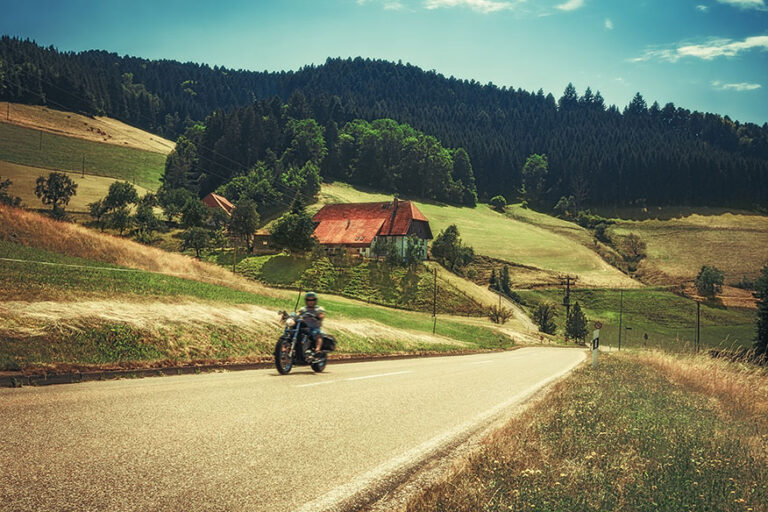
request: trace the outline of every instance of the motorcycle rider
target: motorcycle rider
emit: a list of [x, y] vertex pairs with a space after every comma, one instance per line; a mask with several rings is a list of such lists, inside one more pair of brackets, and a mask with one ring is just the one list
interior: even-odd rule
[[321, 329], [323, 320], [325, 316], [325, 310], [321, 307], [317, 307], [318, 297], [314, 292], [307, 292], [305, 295], [305, 306], [299, 310], [299, 314], [302, 320], [308, 327], [311, 341], [314, 341], [314, 354], [311, 348], [305, 351], [305, 357], [310, 360], [313, 359], [316, 354], [320, 352], [322, 345], [322, 340]]

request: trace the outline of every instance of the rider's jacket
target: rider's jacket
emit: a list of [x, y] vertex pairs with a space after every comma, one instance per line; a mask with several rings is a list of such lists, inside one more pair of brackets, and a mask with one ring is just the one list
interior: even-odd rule
[[326, 311], [321, 307], [305, 307], [300, 308], [299, 313], [302, 319], [310, 329], [320, 329], [322, 325], [322, 320], [321, 316]]

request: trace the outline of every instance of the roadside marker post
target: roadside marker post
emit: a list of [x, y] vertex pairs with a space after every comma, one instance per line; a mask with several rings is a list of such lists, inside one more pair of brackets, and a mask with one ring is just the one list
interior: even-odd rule
[[595, 330], [593, 331], [592, 346], [592, 367], [597, 368], [598, 359], [599, 339], [600, 329], [603, 325], [599, 322], [595, 322], [594, 327], [595, 325]]

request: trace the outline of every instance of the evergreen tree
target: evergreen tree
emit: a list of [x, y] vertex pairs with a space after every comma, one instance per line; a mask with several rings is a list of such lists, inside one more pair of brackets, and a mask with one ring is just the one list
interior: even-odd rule
[[768, 263], [762, 268], [760, 276], [756, 282], [754, 295], [757, 299], [757, 305], [758, 309], [756, 327], [755, 350], [757, 354], [764, 357], [768, 357]]
[[534, 320], [538, 326], [540, 331], [549, 334], [555, 334], [556, 328], [555, 320], [557, 313], [554, 304], [548, 303], [540, 303], [534, 312]]
[[574, 303], [574, 304], [566, 321], [565, 333], [567, 338], [577, 340], [583, 344], [588, 333], [587, 320], [578, 301]]

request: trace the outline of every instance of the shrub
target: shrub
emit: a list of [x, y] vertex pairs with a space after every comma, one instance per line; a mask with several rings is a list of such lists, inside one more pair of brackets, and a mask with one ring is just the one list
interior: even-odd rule
[[490, 206], [495, 210], [501, 213], [504, 213], [507, 203], [506, 199], [502, 195], [498, 195], [491, 198], [489, 202]]
[[11, 184], [12, 186], [12, 182], [10, 179], [2, 180], [0, 176], [0, 204], [3, 204], [11, 206], [19, 206], [21, 203], [21, 199], [18, 197], [12, 196], [7, 192]]
[[507, 322], [512, 316], [512, 311], [509, 309], [502, 306], [493, 305], [489, 308], [488, 313], [488, 318], [493, 322], [497, 324], [503, 324]]

